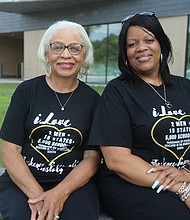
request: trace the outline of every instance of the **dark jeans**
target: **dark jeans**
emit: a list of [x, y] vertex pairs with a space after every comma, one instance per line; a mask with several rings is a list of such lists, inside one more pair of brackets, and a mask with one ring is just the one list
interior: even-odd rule
[[[99, 216], [99, 203], [98, 194], [95, 183], [92, 181], [89, 182], [71, 194], [65, 204], [63, 210], [60, 214], [60, 220], [97, 220]], [[3, 177], [3, 175], [0, 179], [0, 210], [3, 216], [4, 220], [30, 220], [31, 213], [28, 204], [28, 199], [18, 187], [11, 181], [9, 177]], [[56, 183], [51, 183], [47, 188], [52, 188]]]
[[128, 183], [117, 175], [112, 172], [106, 170], [103, 164], [98, 173], [98, 184], [100, 196], [100, 201], [107, 212], [112, 217], [116, 220], [170, 220], [168, 219], [177, 220], [190, 220], [190, 211], [187, 207], [183, 202], [179, 200], [178, 196], [173, 193], [161, 191], [158, 195], [155, 190], [147, 187], [143, 187]]

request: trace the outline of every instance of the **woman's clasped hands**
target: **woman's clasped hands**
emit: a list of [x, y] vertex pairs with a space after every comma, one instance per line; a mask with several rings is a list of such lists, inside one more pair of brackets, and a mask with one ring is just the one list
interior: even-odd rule
[[176, 185], [181, 184], [184, 182], [188, 182], [189, 181], [188, 176], [184, 174], [184, 173], [181, 169], [177, 169], [176, 167], [171, 166], [153, 165], [153, 167], [147, 171], [147, 174], [159, 172], [158, 176], [157, 177], [152, 186], [152, 189], [156, 189], [156, 192], [159, 193], [163, 190], [169, 190], [169, 188], [172, 192], [172, 189], [176, 190]]
[[[56, 187], [52, 189], [42, 193], [42, 194], [32, 199], [30, 198], [28, 201], [30, 207], [32, 212], [31, 219], [32, 220], [55, 220], [60, 218], [59, 216], [59, 212], [60, 214], [62, 210], [65, 202], [67, 200], [68, 196], [66, 193], [62, 192], [60, 194], [60, 191], [56, 189]], [[36, 210], [36, 207], [38, 207], [38, 210]]]
[[147, 174], [154, 173], [158, 172], [158, 175], [156, 179], [153, 183], [152, 185], [152, 189], [155, 189], [157, 193], [160, 193], [162, 191], [168, 190], [178, 195], [182, 202], [186, 202], [186, 204], [190, 209], [190, 174], [184, 170], [182, 169], [178, 169], [175, 167], [171, 166], [153, 165], [153, 167], [147, 171]]

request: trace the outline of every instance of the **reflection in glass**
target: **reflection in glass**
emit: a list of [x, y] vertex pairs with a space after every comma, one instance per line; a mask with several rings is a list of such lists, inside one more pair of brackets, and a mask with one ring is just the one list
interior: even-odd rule
[[105, 76], [106, 69], [107, 45], [107, 31], [108, 25], [106, 24], [104, 25], [96, 25], [88, 27], [88, 33], [94, 49], [94, 63], [93, 67], [87, 76], [87, 81], [88, 83], [99, 84], [104, 84], [106, 83]]
[[119, 75], [118, 64], [118, 36], [120, 31], [121, 25], [120, 23], [115, 23], [117, 24], [113, 24], [95, 25], [86, 27], [86, 30], [88, 34], [93, 45], [94, 51], [94, 63], [93, 67], [89, 70], [86, 76], [82, 80], [88, 83], [93, 84], [107, 84], [107, 82]]
[[120, 72], [118, 68], [118, 37], [120, 32], [121, 24], [119, 23], [115, 24], [110, 24], [109, 26], [108, 43], [108, 57], [107, 74], [106, 83], [112, 79], [120, 75]]
[[186, 77], [190, 79], [190, 15], [189, 17], [189, 21], [188, 24], [189, 22], [188, 35], [187, 50], [186, 57], [187, 55], [186, 62]]

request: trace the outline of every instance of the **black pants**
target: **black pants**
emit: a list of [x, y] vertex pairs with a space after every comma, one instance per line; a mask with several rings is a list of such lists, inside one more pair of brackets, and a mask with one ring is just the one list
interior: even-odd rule
[[[71, 194], [65, 204], [63, 211], [59, 215], [61, 220], [97, 220], [99, 215], [99, 204], [98, 193], [95, 185], [93, 181], [89, 182]], [[4, 220], [30, 220], [31, 214], [30, 209], [28, 205], [28, 199], [25, 195], [11, 180], [4, 176], [4, 180], [2, 182], [3, 175], [0, 179], [0, 210], [3, 216]]]
[[106, 171], [105, 167], [101, 167], [98, 173], [98, 184], [100, 196], [100, 200], [104, 208], [114, 220], [170, 220], [190, 220], [190, 211], [187, 207], [175, 194], [168, 192], [162, 192], [158, 194], [153, 189], [146, 187], [142, 187], [131, 184], [127, 182], [115, 174], [109, 171]]

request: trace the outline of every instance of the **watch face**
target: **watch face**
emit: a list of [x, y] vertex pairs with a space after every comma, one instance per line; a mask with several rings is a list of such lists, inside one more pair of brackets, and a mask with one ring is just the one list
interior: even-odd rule
[[184, 169], [188, 172], [190, 172], [190, 165], [186, 164], [187, 165], [184, 165], [183, 169]]

